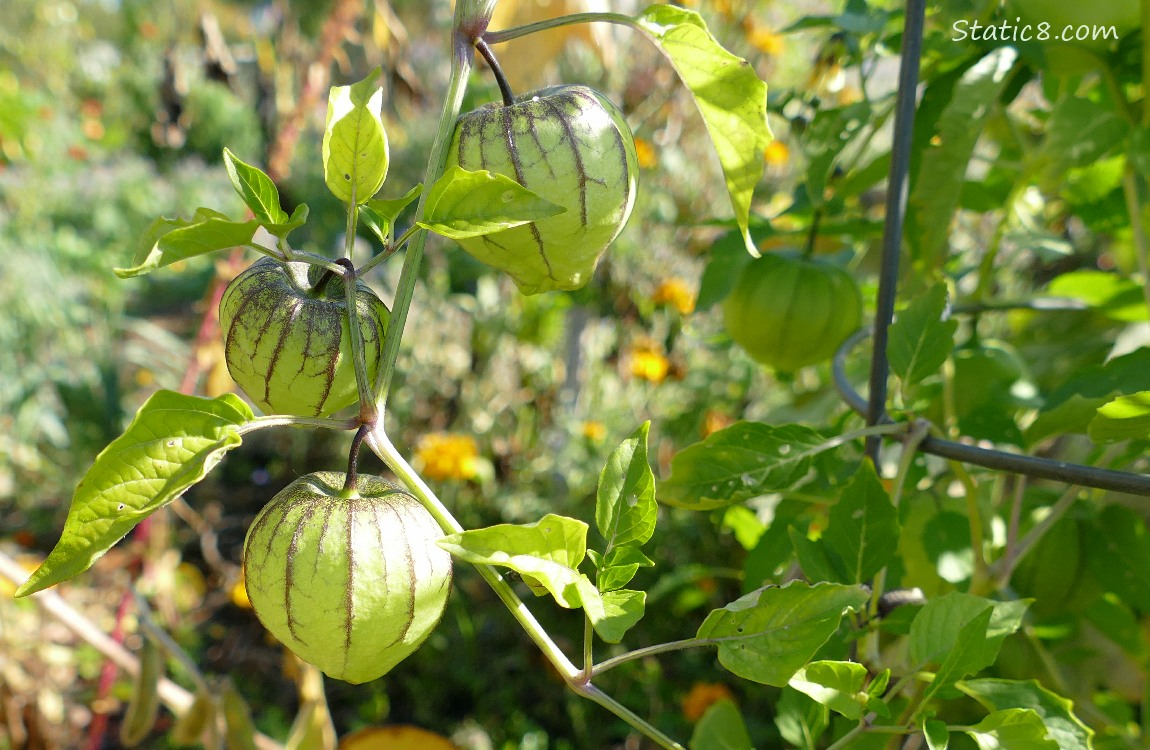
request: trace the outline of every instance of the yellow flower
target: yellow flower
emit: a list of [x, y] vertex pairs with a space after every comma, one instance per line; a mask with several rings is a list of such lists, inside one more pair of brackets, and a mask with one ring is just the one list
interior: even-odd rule
[[235, 606], [245, 609], [251, 609], [251, 605], [246, 588], [245, 578], [242, 569], [241, 574], [237, 580], [231, 587], [229, 591], [229, 597]]
[[698, 721], [709, 707], [720, 700], [725, 699], [734, 700], [734, 696], [725, 685], [718, 683], [712, 683], [696, 682], [688, 693], [681, 701], [681, 707], [684, 717], [692, 722]]
[[634, 141], [637, 161], [639, 166], [644, 169], [648, 169], [657, 166], [658, 160], [655, 148], [649, 141], [641, 138], [635, 138]]
[[764, 151], [764, 157], [767, 163], [772, 166], [783, 166], [789, 161], [790, 153], [788, 146], [783, 142], [777, 139], [770, 142]]
[[416, 453], [416, 459], [425, 478], [441, 480], [446, 479], [465, 480], [475, 478], [478, 472], [478, 446], [471, 436], [443, 433], [434, 433], [426, 435], [420, 439]]
[[734, 421], [730, 416], [721, 411], [710, 409], [705, 413], [702, 431], [702, 437], [706, 437], [713, 433], [732, 425]]
[[663, 281], [653, 295], [653, 301], [657, 304], [667, 304], [675, 308], [683, 315], [690, 314], [695, 308], [695, 294], [682, 279], [672, 278]]
[[607, 431], [603, 423], [596, 421], [585, 421], [582, 426], [582, 433], [585, 438], [593, 442], [600, 442], [606, 438]]
[[773, 57], [777, 57], [782, 53], [784, 46], [783, 36], [770, 27], [751, 22], [747, 24], [745, 31], [748, 41], [761, 52]]
[[670, 363], [663, 353], [650, 344], [643, 343], [632, 346], [630, 353], [630, 364], [631, 374], [635, 377], [655, 383], [661, 383], [667, 376], [670, 369]]

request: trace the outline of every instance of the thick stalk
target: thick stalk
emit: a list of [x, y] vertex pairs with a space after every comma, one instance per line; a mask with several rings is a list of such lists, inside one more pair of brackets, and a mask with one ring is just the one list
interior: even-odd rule
[[[443, 174], [447, 159], [451, 136], [460, 113], [473, 58], [472, 45], [460, 30], [460, 20], [468, 3], [457, 2], [455, 23], [452, 39], [452, 61], [451, 74], [438, 128], [424, 176], [424, 189], [420, 196], [416, 212], [417, 217], [423, 217], [430, 186]], [[405, 257], [384, 342], [379, 369], [372, 391], [377, 414], [385, 414], [387, 400], [394, 374], [395, 365], [423, 255], [428, 232], [420, 227], [413, 235]]]

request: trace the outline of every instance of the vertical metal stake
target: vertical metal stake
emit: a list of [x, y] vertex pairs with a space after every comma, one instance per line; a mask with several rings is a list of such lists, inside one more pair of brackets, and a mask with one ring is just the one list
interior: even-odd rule
[[[903, 227], [907, 204], [908, 179], [921, 52], [926, 0], [907, 0], [893, 131], [892, 153], [885, 207], [885, 221], [869, 383], [869, 397], [866, 418], [868, 427], [878, 424], [885, 415], [889, 369], [886, 355], [889, 326], [893, 317], [902, 241]], [[872, 436], [867, 439], [866, 452], [877, 464], [881, 437]]]

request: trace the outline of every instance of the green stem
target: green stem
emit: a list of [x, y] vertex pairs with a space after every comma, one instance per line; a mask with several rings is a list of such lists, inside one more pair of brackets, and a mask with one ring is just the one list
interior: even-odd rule
[[717, 645], [725, 639], [706, 639], [692, 638], [659, 644], [630, 651], [608, 659], [591, 667], [591, 678], [596, 677], [627, 662], [661, 654], [693, 648], [699, 648]]
[[482, 35], [482, 39], [489, 44], [505, 43], [514, 39], [537, 32], [569, 25], [596, 22], [605, 22], [629, 26], [635, 28], [641, 28], [635, 18], [623, 14], [602, 12], [587, 12], [567, 15], [494, 32], [487, 31]]
[[237, 428], [237, 434], [243, 435], [263, 429], [274, 427], [300, 427], [312, 429], [316, 428], [342, 430], [354, 430], [361, 424], [359, 418], [345, 419], [315, 418], [281, 415], [257, 417]]
[[590, 682], [593, 665], [593, 656], [594, 634], [593, 624], [589, 616], [584, 618], [583, 661], [583, 668], [580, 673], [580, 679], [585, 682]]
[[[421, 228], [415, 230], [404, 261], [385, 338], [379, 369], [372, 391], [377, 412], [385, 415], [387, 399], [392, 382], [399, 348], [418, 276], [428, 232]], [[456, 15], [452, 40], [453, 54], [450, 78], [437, 131], [423, 181], [424, 186], [433, 185], [445, 169], [451, 137], [461, 110], [473, 56], [471, 43], [459, 29], [468, 3], [460, 1], [456, 5]], [[429, 191], [425, 189], [420, 196], [416, 212], [417, 221], [423, 217]]]
[[[376, 403], [372, 395], [372, 382], [368, 372], [366, 360], [366, 351], [358, 308], [358, 275], [350, 259], [344, 256], [339, 262], [343, 269], [346, 315], [349, 328], [349, 335], [360, 405], [359, 414], [360, 421], [365, 424], [374, 424], [377, 420], [378, 415]], [[352, 215], [358, 212], [354, 206], [349, 210]], [[354, 218], [348, 222], [354, 232]]]

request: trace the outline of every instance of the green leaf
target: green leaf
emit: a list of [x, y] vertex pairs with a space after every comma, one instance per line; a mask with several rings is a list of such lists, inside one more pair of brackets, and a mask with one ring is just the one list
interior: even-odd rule
[[957, 207], [970, 160], [987, 118], [1010, 78], [1018, 53], [1010, 46], [999, 46], [967, 70], [955, 86], [951, 98], [938, 120], [938, 133], [922, 157], [910, 197], [906, 235], [910, 242], [916, 261], [926, 268], [936, 268], [946, 256], [952, 217]]
[[1028, 709], [1013, 708], [992, 713], [986, 717], [978, 725], [963, 730], [976, 742], [980, 750], [1059, 750], [1059, 744], [1052, 739], [1047, 739], [1047, 728], [1038, 714]]
[[593, 584], [576, 569], [585, 557], [588, 526], [583, 521], [548, 513], [538, 522], [522, 525], [504, 524], [448, 535], [438, 542], [440, 546], [467, 562], [505, 567], [520, 573], [536, 594], [550, 593], [562, 607], [580, 608], [590, 599], [599, 605], [599, 595]]
[[866, 102], [859, 102], [845, 107], [820, 109], [816, 114], [804, 136], [804, 154], [807, 158], [806, 184], [808, 196], [817, 207], [825, 203], [823, 198], [829, 178], [833, 171], [837, 158], [863, 128], [872, 125], [871, 108]]
[[815, 661], [798, 670], [789, 680], [788, 685], [849, 719], [858, 720], [871, 698], [864, 689], [868, 674], [866, 667], [859, 663], [836, 661]]
[[291, 232], [304, 225], [309, 214], [309, 207], [305, 204], [299, 204], [293, 212], [291, 216], [287, 221], [280, 223], [262, 223], [262, 226], [271, 234], [277, 237], [284, 238]]
[[372, 199], [363, 204], [360, 208], [360, 218], [379, 239], [384, 246], [388, 244], [391, 231], [397, 218], [403, 210], [421, 194], [423, 185], [417, 184], [401, 197], [397, 199]]
[[522, 186], [509, 177], [483, 170], [470, 171], [456, 165], [448, 168], [441, 178], [431, 187], [426, 200], [423, 218], [418, 224], [426, 229], [456, 240], [490, 234], [566, 212], [566, 208], [551, 202]]
[[931, 699], [942, 690], [949, 687], [965, 675], [976, 672], [989, 665], [985, 660], [987, 631], [993, 612], [993, 607], [988, 607], [971, 619], [959, 630], [953, 647], [946, 654], [932, 681], [924, 691], [920, 707], [924, 708]]
[[1048, 161], [1047, 180], [1062, 180], [1066, 171], [1074, 167], [1084, 167], [1101, 160], [1103, 156], [1122, 144], [1130, 130], [1129, 120], [1119, 111], [1110, 96], [1096, 100], [1079, 96], [1067, 96], [1056, 103], [1046, 124], [1046, 137], [1041, 150], [1042, 157]]
[[733, 701], [724, 697], [708, 707], [694, 729], [689, 745], [690, 750], [755, 750], [740, 711]]
[[1087, 397], [1076, 393], [1057, 404], [1041, 411], [1025, 431], [1027, 443], [1032, 445], [1048, 437], [1068, 433], [1079, 433], [1086, 432], [1092, 419], [1097, 415], [1098, 409], [1109, 401], [1116, 393], [1109, 396], [1095, 397]]
[[1095, 443], [1109, 443], [1133, 439], [1143, 439], [1150, 436], [1150, 391], [1142, 391], [1134, 394], [1121, 396], [1100, 407], [1088, 427], [1088, 434]]
[[238, 428], [254, 418], [251, 409], [235, 395], [227, 394], [214, 399], [199, 398], [168, 391], [157, 391], [142, 405], [126, 431], [103, 450], [77, 486], [59, 541], [46, 559], [15, 594], [24, 597], [84, 572], [138, 523], [203, 478], [222, 458], [224, 453], [242, 443]]
[[944, 319], [947, 309], [947, 292], [944, 284], [938, 284], [914, 299], [900, 312], [890, 328], [887, 354], [891, 370], [902, 379], [905, 387], [917, 383], [940, 368], [952, 350], [957, 323], [955, 319]]
[[606, 643], [618, 643], [627, 631], [637, 623], [644, 615], [646, 592], [622, 589], [602, 593], [603, 616], [593, 620], [594, 630]]
[[199, 208], [191, 220], [159, 218], [152, 222], [139, 242], [131, 267], [114, 269], [115, 274], [121, 278], [137, 277], [173, 263], [215, 251], [248, 244], [261, 224], [255, 219], [243, 222], [234, 222], [224, 215], [207, 208]]
[[251, 211], [256, 220], [265, 225], [282, 224], [288, 222], [288, 215], [282, 210], [278, 190], [272, 180], [261, 170], [238, 159], [229, 149], [225, 148], [223, 152], [224, 164], [228, 175], [236, 191]]
[[799, 425], [774, 426], [749, 422], [738, 422], [677, 453], [672, 459], [670, 477], [659, 487], [658, 500], [666, 504], [692, 510], [708, 510], [725, 506], [767, 493], [789, 488], [805, 476], [813, 456], [835, 446], [812, 429]]
[[598, 569], [597, 586], [601, 592], [609, 591], [621, 588], [631, 581], [640, 567], [651, 567], [655, 564], [636, 546], [615, 547], [606, 555], [596, 561]]
[[618, 546], [642, 545], [651, 538], [656, 524], [657, 508], [655, 497], [654, 476], [648, 462], [647, 444], [650, 422], [645, 422], [613, 451], [600, 474], [596, 498], [596, 526], [606, 541], [607, 552]]
[[955, 648], [963, 628], [976, 617], [983, 614], [988, 607], [993, 608], [989, 622], [985, 629], [985, 640], [981, 668], [993, 663], [1002, 641], [1007, 635], [1016, 631], [1020, 625], [1028, 601], [993, 602], [984, 598], [957, 592], [932, 599], [917, 613], [910, 630], [909, 657], [912, 664], [919, 668], [942, 659]]
[[1062, 274], [1048, 284], [1048, 291], [1051, 296], [1079, 300], [1090, 308], [1098, 311], [1115, 321], [1124, 322], [1136, 322], [1146, 320], [1150, 314], [1141, 285], [1116, 273], [1085, 269]]
[[945, 722], [933, 719], [928, 719], [923, 726], [924, 734], [929, 750], [947, 750], [949, 739], [949, 731]]
[[776, 708], [775, 724], [782, 738], [792, 745], [805, 750], [815, 750], [819, 745], [818, 740], [828, 727], [830, 716], [827, 708], [792, 688], [787, 687], [782, 690]]
[[849, 573], [848, 583], [862, 583], [868, 581], [895, 556], [900, 533], [897, 512], [880, 482], [871, 462], [867, 459], [844, 489], [840, 501], [830, 509], [828, 527], [823, 537], [827, 545], [843, 560]]
[[1107, 590], [1116, 593], [1126, 603], [1143, 612], [1150, 611], [1150, 578], [1145, 574], [1150, 568], [1150, 533], [1142, 516], [1129, 509], [1116, 505], [1108, 505], [1103, 509], [1095, 523], [1088, 527], [1088, 535], [1082, 547], [1089, 551], [1087, 559], [1090, 570], [1101, 585]]
[[1025, 681], [993, 678], [961, 681], [956, 686], [991, 711], [1017, 708], [1033, 710], [1041, 719], [1050, 737], [1061, 750], [1090, 750], [1094, 732], [1073, 714], [1073, 702], [1044, 688], [1035, 680]]
[[792, 526], [787, 526], [787, 533], [804, 574], [811, 581], [827, 581], [843, 583], [851, 583], [850, 577], [842, 565], [842, 560], [836, 556], [832, 558], [823, 540], [812, 540], [803, 532]]
[[669, 5], [654, 5], [641, 12], [635, 19], [639, 27], [649, 34], [671, 62], [680, 78], [691, 92], [713, 142], [722, 168], [737, 223], [748, 251], [755, 256], [759, 255], [748, 230], [752, 193], [762, 176], [764, 150], [773, 138], [766, 119], [767, 87], [759, 78], [750, 64], [726, 51], [711, 35], [698, 13]]
[[746, 251], [744, 240], [739, 233], [731, 232], [717, 239], [710, 248], [710, 256], [703, 273], [696, 301], [696, 312], [705, 311], [723, 300], [735, 287], [742, 271], [752, 260]]
[[767, 587], [750, 593], [708, 615], [697, 632], [697, 638], [718, 641], [720, 663], [730, 671], [748, 680], [781, 687], [804, 665], [837, 629], [844, 612], [863, 606], [870, 596], [864, 587], [822, 583], [812, 586], [795, 580], [783, 587]]
[[325, 130], [322, 143], [322, 154], [325, 182], [333, 194], [343, 202], [361, 204], [373, 197], [383, 184], [388, 168], [388, 143], [381, 117], [383, 90], [374, 83], [381, 73], [378, 66], [363, 81], [347, 86], [335, 86], [330, 89]]

